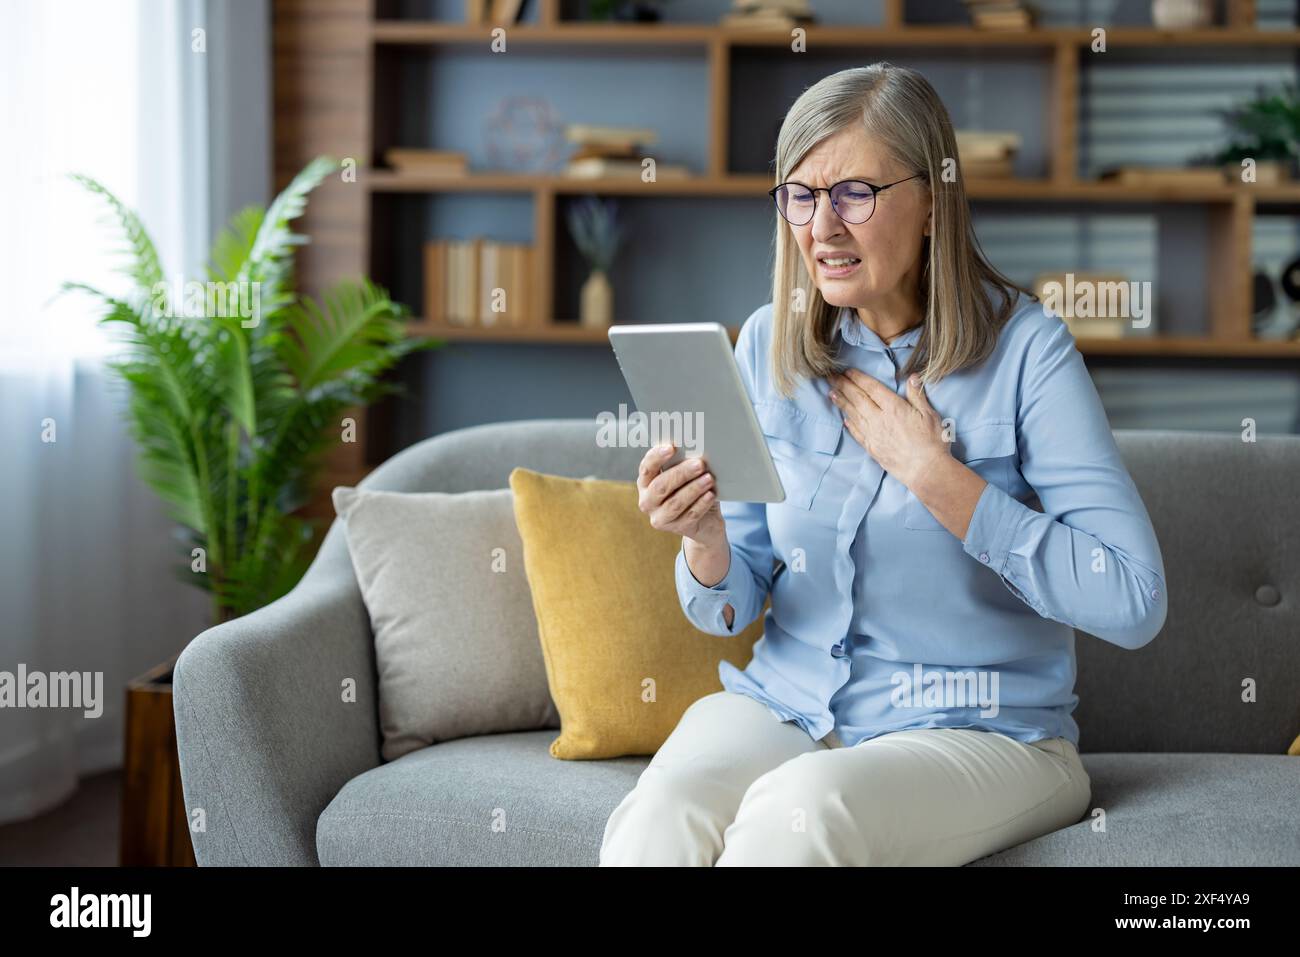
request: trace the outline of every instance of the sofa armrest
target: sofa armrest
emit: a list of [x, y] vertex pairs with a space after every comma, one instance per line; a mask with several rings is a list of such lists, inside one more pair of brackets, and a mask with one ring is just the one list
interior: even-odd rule
[[[309, 574], [291, 593], [260, 610], [202, 632], [179, 656], [173, 676], [173, 702], [184, 795], [196, 857], [200, 865], [318, 865], [315, 836], [318, 815], [349, 779], [381, 763], [374, 662], [369, 620], [354, 578], [347, 574]], [[196, 809], [202, 809], [205, 829], [196, 831]]]

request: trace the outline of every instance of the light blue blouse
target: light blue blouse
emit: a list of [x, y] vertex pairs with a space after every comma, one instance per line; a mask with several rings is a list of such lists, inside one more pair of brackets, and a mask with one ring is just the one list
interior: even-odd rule
[[[1161, 630], [1167, 609], [1162, 557], [1148, 514], [1119, 453], [1097, 393], [1065, 322], [1022, 293], [989, 359], [925, 387], [931, 406], [953, 426], [952, 454], [986, 480], [963, 542], [943, 527], [905, 486], [884, 471], [849, 434], [823, 380], [801, 380], [792, 399], [779, 395], [770, 379], [771, 303], [753, 312], [737, 336], [736, 359], [787, 495], [780, 504], [722, 502], [732, 555], [727, 577], [710, 589], [694, 578], [681, 551], [676, 559], [676, 585], [684, 613], [697, 629], [712, 635], [733, 635], [752, 623], [771, 599], [751, 661], [743, 671], [723, 660], [718, 669], [723, 688], [762, 701], [780, 720], [796, 722], [816, 740], [835, 730], [845, 747], [891, 731], [938, 727], [992, 730], [1025, 742], [1062, 735], [1077, 745], [1074, 628], [1129, 650], [1143, 646]], [[845, 308], [836, 331], [840, 359], [906, 395], [904, 368], [921, 330], [914, 327], [888, 345]], [[724, 605], [735, 607], [733, 627], [725, 626]]]

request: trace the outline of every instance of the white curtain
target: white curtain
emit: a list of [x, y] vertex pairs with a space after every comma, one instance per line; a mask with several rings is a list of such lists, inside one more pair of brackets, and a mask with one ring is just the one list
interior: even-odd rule
[[79, 280], [109, 291], [124, 289], [114, 230], [101, 224], [103, 208], [66, 175], [86, 172], [142, 214], [171, 279], [197, 274], [210, 234], [207, 171], [206, 63], [192, 31], [204, 29], [205, 0], [0, 0], [0, 263], [4, 304], [0, 311], [0, 670], [103, 672], [102, 715], [89, 719], [79, 709], [0, 709], [0, 823], [32, 816], [66, 799], [83, 775], [121, 764], [125, 681], [176, 653], [209, 622], [207, 596], [180, 583], [173, 570], [184, 552], [157, 499], [135, 476], [133, 444], [123, 418], [123, 392], [103, 369], [113, 341], [96, 324], [97, 308], [86, 296], [57, 296], [62, 280]]

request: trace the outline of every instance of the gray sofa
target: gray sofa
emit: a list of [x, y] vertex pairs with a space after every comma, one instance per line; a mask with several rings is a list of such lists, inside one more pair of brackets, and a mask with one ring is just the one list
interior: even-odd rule
[[[1300, 758], [1284, 754], [1300, 730], [1300, 437], [1264, 437], [1246, 444], [1234, 434], [1117, 431], [1117, 441], [1154, 521], [1166, 564], [1170, 611], [1163, 633], [1142, 650], [1125, 651], [1082, 633], [1077, 641], [1080, 749], [1093, 783], [1093, 812], [1073, 826], [975, 862], [979, 865], [1300, 865]], [[340, 524], [335, 522], [306, 578], [288, 595], [268, 607], [200, 634], [181, 654], [174, 674], [174, 703], [185, 803], [205, 811], [206, 829], [191, 835], [200, 865], [594, 865], [608, 814], [635, 783], [649, 757], [593, 761], [557, 761], [547, 751], [555, 731], [495, 734], [449, 741], [381, 763], [372, 637]], [[632, 479], [642, 450], [598, 448], [594, 418], [489, 424], [437, 436], [399, 454], [366, 478], [363, 487], [403, 491], [503, 488], [516, 465], [554, 474]], [[509, 806], [510, 827], [494, 831], [491, 810]], [[341, 700], [345, 680], [356, 680], [356, 703]], [[1258, 686], [1254, 704], [1241, 700], [1247, 678]]]

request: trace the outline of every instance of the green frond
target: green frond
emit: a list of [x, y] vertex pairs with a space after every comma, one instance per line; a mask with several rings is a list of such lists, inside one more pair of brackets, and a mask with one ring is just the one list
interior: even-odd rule
[[142, 222], [136, 213], [128, 208], [109, 190], [95, 179], [82, 174], [71, 174], [72, 179], [107, 203], [120, 227], [126, 242], [125, 252], [130, 261], [123, 270], [134, 282], [138, 293], [144, 296], [153, 296], [156, 287], [165, 280], [159, 255]]
[[[366, 281], [339, 283], [317, 301], [293, 293], [293, 251], [306, 240], [292, 231], [289, 224], [303, 213], [308, 196], [339, 164], [323, 158], [308, 165], [264, 212], [251, 207], [235, 215], [214, 241], [207, 270], [209, 283], [261, 283], [261, 323], [245, 329], [240, 316], [215, 315], [207, 302], [201, 316], [190, 315], [190, 306], [159, 310], [154, 287], [163, 281], [157, 255], [139, 219], [98, 183], [83, 176], [76, 179], [111, 205], [126, 235], [137, 289], [119, 299], [84, 283], [68, 282], [61, 288], [94, 296], [101, 322], [112, 324], [124, 349], [110, 364], [128, 394], [126, 413], [138, 448], [139, 473], [166, 505], [171, 518], [186, 529], [188, 544], [178, 578], [210, 592], [218, 617], [248, 612], [284, 594], [296, 583], [310, 560], [313, 525], [295, 512], [306, 501], [323, 455], [341, 440], [342, 415], [396, 389], [382, 376], [408, 353], [443, 343], [406, 336], [405, 309], [391, 300], [385, 290]], [[189, 547], [207, 551], [207, 574], [190, 572]]]
[[404, 309], [390, 300], [385, 290], [367, 281], [339, 283], [324, 295], [323, 306], [306, 296], [286, 312], [285, 321], [291, 335], [282, 340], [281, 355], [302, 391], [309, 392], [323, 384], [358, 370], [373, 376], [395, 363], [394, 348], [405, 340]]
[[250, 542], [233, 563], [224, 566], [221, 577], [213, 582], [213, 587], [222, 605], [237, 615], [246, 614], [283, 596], [298, 582], [311, 560], [308, 549], [313, 537], [314, 526], [303, 518], [272, 511], [263, 522], [257, 539]]
[[212, 247], [208, 269], [209, 278], [218, 281], [231, 282], [246, 278], [250, 260], [261, 228], [267, 213], [258, 206], [249, 206], [235, 213], [228, 224], [219, 232]]
[[261, 284], [263, 307], [268, 312], [276, 312], [291, 302], [293, 290], [291, 257], [295, 248], [308, 242], [306, 237], [293, 232], [289, 224], [303, 214], [309, 193], [340, 166], [336, 161], [327, 157], [318, 157], [309, 163], [273, 200], [257, 230], [247, 256], [246, 279]]

